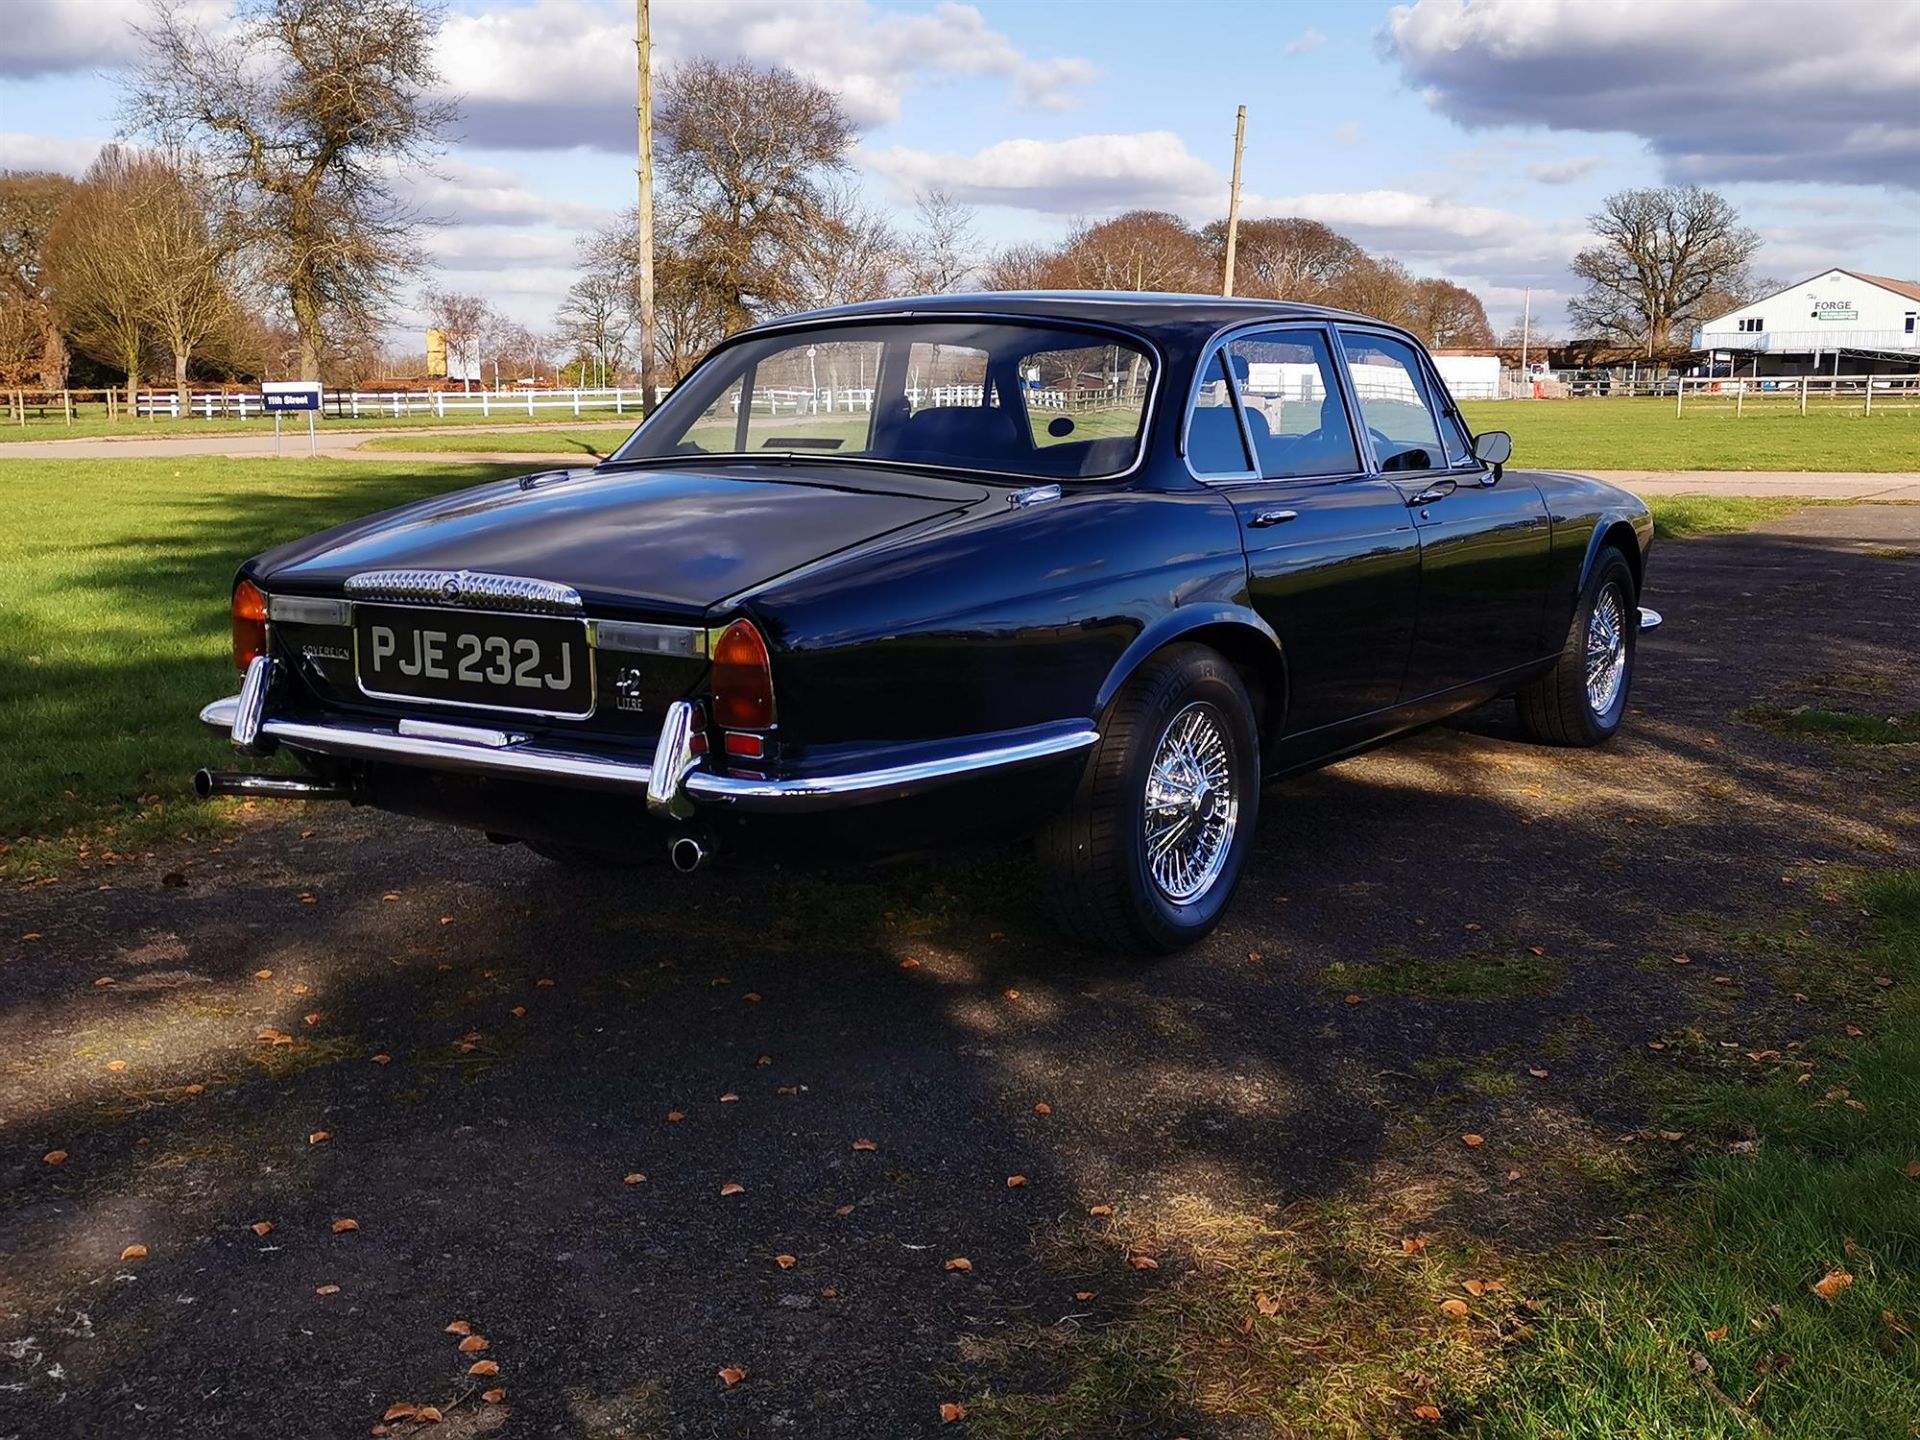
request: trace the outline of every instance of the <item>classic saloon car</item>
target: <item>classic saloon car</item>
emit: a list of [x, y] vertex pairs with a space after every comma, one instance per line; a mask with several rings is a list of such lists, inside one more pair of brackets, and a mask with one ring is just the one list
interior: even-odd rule
[[1422, 347], [1406, 333], [1360, 316], [1283, 303], [1156, 295], [989, 294], [867, 303], [754, 327], [719, 346], [609, 460], [434, 497], [267, 551], [241, 567], [231, 604], [240, 693], [202, 712], [244, 753], [292, 755], [303, 775], [200, 774], [200, 791], [342, 798], [465, 823], [568, 863], [604, 863], [653, 853], [688, 871], [712, 855], [798, 847], [816, 854], [905, 846], [980, 826], [1037, 828], [1045, 884], [1071, 929], [1092, 943], [1154, 952], [1193, 942], [1220, 919], [1251, 847], [1264, 784], [1510, 692], [1530, 735], [1554, 745], [1594, 745], [1622, 723], [1633, 666], [1651, 518], [1637, 498], [1589, 478], [1509, 470], [1506, 434], [1472, 436]]

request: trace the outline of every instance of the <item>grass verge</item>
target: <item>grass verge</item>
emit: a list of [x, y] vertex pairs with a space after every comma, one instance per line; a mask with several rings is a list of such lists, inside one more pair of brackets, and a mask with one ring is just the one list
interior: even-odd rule
[[1760, 704], [1737, 712], [1735, 718], [1784, 736], [1865, 745], [1896, 745], [1920, 743], [1920, 714], [1895, 715], [1869, 714], [1810, 705], [1790, 708]]
[[596, 460], [610, 454], [633, 433], [634, 425], [628, 424], [485, 434], [437, 431], [432, 433], [384, 437], [366, 442], [358, 448], [364, 452], [436, 453], [482, 451], [508, 453], [577, 453], [587, 460]]
[[1920, 1403], [1920, 870], [1897, 870], [1856, 880], [1848, 894], [1866, 919], [1857, 943], [1823, 942], [1834, 1012], [1809, 1021], [1794, 1047], [1741, 1053], [1706, 1044], [1623, 1067], [1644, 1079], [1659, 1139], [1656, 1180], [1621, 1147], [1554, 1121], [1526, 1173], [1580, 1172], [1584, 1191], [1546, 1190], [1535, 1204], [1558, 1218], [1560, 1235], [1606, 1234], [1531, 1252], [1475, 1230], [1475, 1173], [1430, 1163], [1410, 1122], [1411, 1155], [1385, 1159], [1343, 1195], [1274, 1213], [1217, 1195], [1125, 1210], [1096, 1227], [1069, 1220], [1036, 1235], [1036, 1250], [1084, 1302], [1069, 1321], [983, 1340], [971, 1358], [1006, 1381], [978, 1389], [968, 1406], [980, 1435], [1081, 1437], [1192, 1433], [1357, 1436], [1441, 1433], [1504, 1440], [1584, 1440], [1913, 1435]]
[[1474, 430], [1505, 430], [1514, 437], [1513, 465], [1527, 469], [1610, 470], [1726, 470], [1890, 473], [1920, 471], [1920, 410], [1886, 411], [1870, 416], [1829, 411], [1801, 416], [1795, 411], [1735, 416], [1728, 412], [1675, 414], [1671, 399], [1596, 399], [1573, 401], [1467, 401], [1461, 408]]
[[85, 849], [135, 850], [174, 836], [206, 833], [218, 815], [189, 798], [192, 769], [231, 755], [196, 719], [199, 707], [236, 686], [227, 651], [227, 598], [233, 572], [244, 558], [274, 544], [431, 493], [515, 472], [514, 467], [437, 466], [425, 471], [395, 463], [202, 459], [123, 461], [0, 461], [8, 523], [0, 532], [0, 612], [8, 617], [7, 646], [0, 653], [0, 730], [6, 754], [0, 769], [0, 874], [46, 869]]
[[[182, 436], [233, 434], [272, 434], [274, 427], [272, 417], [196, 419], [106, 419], [104, 414], [80, 414], [70, 427], [56, 410], [46, 418], [30, 414], [27, 425], [0, 422], [0, 443], [116, 438], [136, 440]], [[613, 410], [591, 411], [577, 420], [567, 409], [543, 408], [528, 416], [522, 399], [518, 412], [511, 407], [512, 397], [502, 397], [503, 403], [486, 416], [476, 411], [459, 411], [441, 417], [430, 413], [381, 414], [366, 406], [361, 416], [322, 414], [316, 427], [323, 441], [330, 430], [360, 432], [389, 429], [419, 430], [561, 425], [575, 429], [603, 416], [610, 426], [617, 420]], [[283, 428], [289, 447], [305, 441], [305, 416], [284, 417]], [[627, 433], [638, 423], [638, 415], [629, 401]]]

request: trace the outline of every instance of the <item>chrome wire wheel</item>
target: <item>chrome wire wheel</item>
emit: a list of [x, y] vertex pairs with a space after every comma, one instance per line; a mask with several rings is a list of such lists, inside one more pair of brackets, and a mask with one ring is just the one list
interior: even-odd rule
[[1166, 727], [1155, 751], [1147, 778], [1143, 825], [1147, 869], [1157, 890], [1172, 904], [1185, 907], [1201, 900], [1219, 877], [1230, 855], [1239, 815], [1238, 785], [1223, 719], [1211, 704], [1196, 701], [1182, 709]]
[[1617, 585], [1609, 583], [1603, 587], [1595, 599], [1588, 623], [1585, 656], [1586, 693], [1590, 709], [1596, 717], [1606, 717], [1616, 704], [1625, 680], [1627, 667], [1626, 626], [1629, 622], [1625, 603]]

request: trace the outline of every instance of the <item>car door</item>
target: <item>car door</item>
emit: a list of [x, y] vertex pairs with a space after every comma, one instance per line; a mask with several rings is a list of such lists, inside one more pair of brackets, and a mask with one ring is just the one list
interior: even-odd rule
[[1458, 413], [1416, 346], [1400, 336], [1344, 325], [1338, 330], [1347, 374], [1363, 418], [1375, 466], [1398, 491], [1419, 532], [1421, 577], [1417, 621], [1400, 697], [1403, 704], [1487, 679], [1540, 659], [1541, 623], [1549, 578], [1551, 527], [1545, 503], [1537, 487], [1519, 476], [1503, 477], [1474, 459]]
[[1288, 664], [1289, 694], [1284, 729], [1288, 737], [1358, 719], [1395, 705], [1412, 637], [1418, 576], [1418, 539], [1403, 498], [1391, 483], [1369, 472], [1355, 436], [1330, 333], [1322, 326], [1302, 325], [1239, 332], [1214, 351], [1208, 363], [1190, 424], [1189, 460], [1198, 475], [1230, 498], [1240, 522], [1252, 605], [1280, 638]]

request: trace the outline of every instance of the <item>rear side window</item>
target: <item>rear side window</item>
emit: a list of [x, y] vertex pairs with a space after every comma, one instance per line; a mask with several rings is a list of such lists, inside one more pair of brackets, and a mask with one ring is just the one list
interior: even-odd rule
[[1341, 332], [1353, 387], [1381, 469], [1388, 472], [1445, 468], [1447, 461], [1417, 355], [1407, 343], [1390, 337], [1346, 330]]
[[1240, 377], [1241, 398], [1264, 478], [1299, 478], [1354, 474], [1363, 468], [1337, 380], [1330, 348], [1324, 331], [1299, 330], [1262, 332], [1235, 338], [1227, 347], [1234, 373]]
[[1020, 358], [1018, 370], [1033, 445], [1038, 449], [1115, 440], [1131, 443], [1141, 430], [1152, 367], [1138, 351], [1115, 344], [1034, 352]]
[[1215, 350], [1203, 373], [1189, 421], [1186, 445], [1190, 467], [1198, 475], [1244, 476], [1252, 469], [1224, 366], [1224, 350]]

